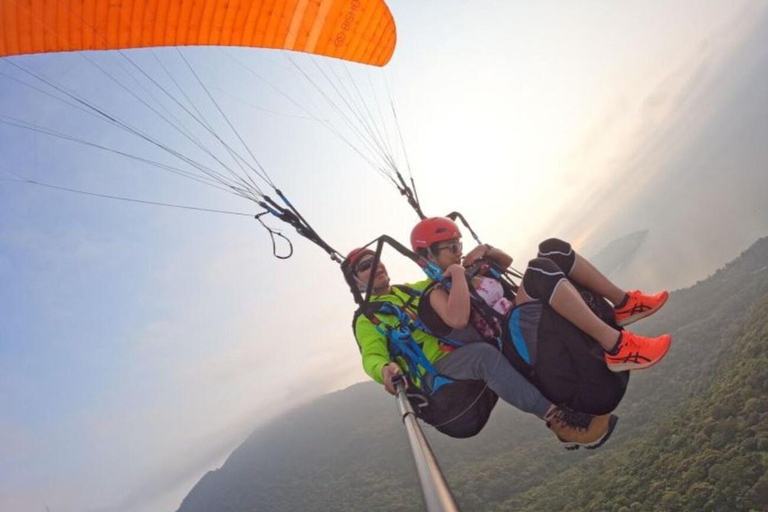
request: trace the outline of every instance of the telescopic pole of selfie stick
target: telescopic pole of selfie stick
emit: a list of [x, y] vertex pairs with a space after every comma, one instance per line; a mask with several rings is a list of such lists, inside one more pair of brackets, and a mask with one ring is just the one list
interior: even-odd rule
[[420, 427], [415, 413], [406, 395], [404, 383], [401, 377], [395, 383], [398, 408], [408, 435], [410, 445], [421, 487], [427, 512], [460, 512], [453, 496], [434, 455]]

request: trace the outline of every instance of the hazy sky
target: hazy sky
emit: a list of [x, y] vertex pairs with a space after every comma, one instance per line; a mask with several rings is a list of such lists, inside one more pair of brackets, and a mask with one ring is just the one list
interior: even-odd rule
[[[252, 219], [122, 203], [0, 181], [0, 446], [0, 511], [172, 511], [203, 473], [216, 467], [257, 425], [311, 398], [365, 379], [349, 324], [353, 305], [339, 272], [323, 252], [293, 235], [296, 253], [289, 261], [274, 259], [267, 234]], [[617, 236], [647, 228], [648, 238], [619, 279], [627, 286], [681, 287], [700, 279], [768, 232], [767, 184], [768, 7], [761, 1], [579, 2], [390, 2], [398, 27], [398, 47], [385, 73], [395, 101], [408, 155], [427, 215], [461, 210], [485, 240], [505, 248], [521, 263], [534, 254], [537, 241], [555, 234], [572, 240], [586, 253], [595, 253]], [[330, 243], [344, 252], [385, 232], [405, 242], [416, 217], [401, 198], [354, 151], [266, 85], [211, 48], [185, 52], [275, 180]], [[256, 213], [248, 202], [115, 155], [0, 124], [0, 169], [61, 186], [144, 199]], [[169, 163], [162, 152], [0, 75], [0, 113]], [[158, 135], [179, 141], [154, 117], [77, 55], [21, 57], [13, 61], [36, 69]], [[279, 52], [240, 50], [232, 52], [276, 85], [309, 102], [312, 94]], [[387, 264], [397, 281], [420, 278], [413, 267], [390, 256]], [[314, 96], [311, 102], [325, 118], [334, 114]], [[1, 73], [19, 77], [18, 71], [0, 62]], [[115, 56], [101, 55], [96, 62], [114, 66]], [[152, 52], [135, 53], [151, 68]], [[175, 63], [169, 51], [155, 53]]]

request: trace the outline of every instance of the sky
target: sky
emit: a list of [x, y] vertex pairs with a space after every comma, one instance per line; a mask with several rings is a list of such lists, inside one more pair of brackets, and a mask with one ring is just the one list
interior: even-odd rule
[[[768, 187], [768, 93], [768, 7], [761, 1], [702, 1], [638, 2], [389, 2], [399, 30], [395, 55], [383, 73], [394, 100], [406, 152], [427, 215], [461, 210], [483, 239], [512, 253], [519, 268], [535, 254], [537, 242], [552, 235], [571, 240], [582, 254], [596, 254], [614, 238], [648, 229], [645, 242], [616, 277], [621, 286], [677, 289], [700, 280], [768, 233], [768, 209], [762, 200]], [[318, 396], [366, 380], [350, 328], [353, 303], [337, 269], [324, 252], [294, 235], [294, 257], [284, 261], [273, 258], [269, 235], [251, 218], [119, 202], [0, 180], [0, 501], [2, 511], [174, 511], [188, 490], [205, 472], [216, 468], [251, 431], [283, 412]], [[185, 52], [273, 179], [330, 244], [343, 252], [385, 233], [405, 242], [416, 217], [401, 197], [356, 152], [317, 122], [336, 115], [293, 69], [286, 57], [277, 51], [193, 49]], [[155, 201], [249, 213], [261, 211], [247, 201], [111, 153], [0, 124], [0, 178], [19, 176], [70, 188]], [[166, 163], [172, 160], [156, 148], [10, 80], [19, 70], [0, 65], [0, 113]], [[13, 61], [39, 71], [154, 134], [211, 163], [79, 55], [20, 57]], [[156, 55], [178, 76], [189, 77], [170, 51], [131, 53], [151, 70]], [[386, 253], [388, 268], [396, 282], [421, 279], [413, 265]], [[311, 106], [318, 117], [311, 119], [272, 85]], [[380, 85], [382, 72], [339, 67], [368, 78]], [[116, 69], [116, 56], [100, 54], [92, 61]], [[237, 56], [271, 85], [222, 56]], [[232, 136], [219, 119], [215, 130]]]

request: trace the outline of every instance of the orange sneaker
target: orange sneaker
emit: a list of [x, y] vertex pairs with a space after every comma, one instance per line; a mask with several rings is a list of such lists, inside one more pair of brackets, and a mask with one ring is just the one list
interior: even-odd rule
[[626, 302], [622, 307], [614, 309], [615, 319], [617, 325], [621, 327], [625, 326], [651, 315], [660, 309], [668, 299], [669, 293], [665, 291], [659, 293], [655, 295], [645, 295], [638, 290], [627, 292], [627, 298]]
[[605, 360], [609, 370], [616, 372], [628, 370], [636, 370], [651, 367], [663, 359], [671, 346], [671, 336], [667, 334], [654, 338], [645, 337], [626, 331], [621, 331], [617, 354], [605, 353]]

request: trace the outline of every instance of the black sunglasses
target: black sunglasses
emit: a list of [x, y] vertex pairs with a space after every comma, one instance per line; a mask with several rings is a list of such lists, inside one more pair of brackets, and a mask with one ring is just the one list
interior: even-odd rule
[[355, 272], [358, 273], [367, 271], [371, 269], [373, 265], [374, 258], [370, 258], [358, 264], [355, 269]]

